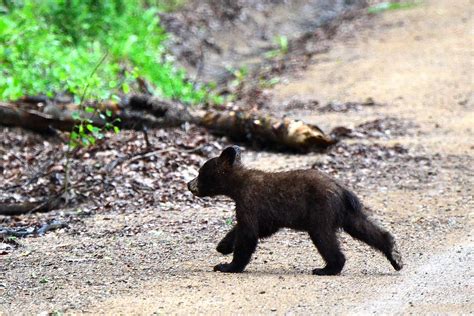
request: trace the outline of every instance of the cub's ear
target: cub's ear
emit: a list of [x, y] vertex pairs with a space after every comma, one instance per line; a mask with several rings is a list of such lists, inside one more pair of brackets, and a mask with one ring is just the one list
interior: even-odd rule
[[231, 166], [237, 165], [241, 163], [241, 151], [239, 147], [234, 145], [226, 148], [223, 151], [219, 157], [219, 160], [230, 165]]

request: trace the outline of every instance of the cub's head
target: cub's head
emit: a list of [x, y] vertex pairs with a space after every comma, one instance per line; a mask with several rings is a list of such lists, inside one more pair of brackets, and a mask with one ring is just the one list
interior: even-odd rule
[[232, 146], [223, 150], [220, 156], [209, 160], [200, 168], [198, 176], [188, 183], [188, 189], [196, 196], [200, 197], [220, 195], [224, 195], [228, 190], [229, 182], [236, 167], [241, 166], [241, 152], [239, 146]]

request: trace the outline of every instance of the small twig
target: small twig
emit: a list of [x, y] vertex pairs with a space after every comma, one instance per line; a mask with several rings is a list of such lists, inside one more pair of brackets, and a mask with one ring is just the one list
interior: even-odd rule
[[57, 220], [55, 220], [50, 223], [43, 224], [41, 227], [32, 229], [30, 228], [10, 228], [0, 227], [0, 236], [2, 239], [6, 239], [9, 237], [20, 237], [18, 238], [26, 237], [32, 235], [41, 236], [45, 234], [45, 233], [49, 231], [67, 227], [69, 226], [65, 223]]
[[[93, 70], [89, 76], [89, 78], [92, 77], [105, 60], [108, 55], [108, 50], [103, 56], [99, 62], [98, 62]], [[85, 87], [82, 95], [81, 95], [79, 107], [81, 107], [83, 103], [85, 96], [90, 85], [90, 81], [89, 79]]]
[[[66, 202], [67, 205], [69, 197], [68, 195], [69, 185], [70, 171], [71, 149], [71, 141], [68, 141], [68, 146], [66, 154], [65, 175], [64, 187], [64, 191]], [[90, 80], [88, 80], [88, 81], [85, 87], [78, 106], [79, 110], [83, 111], [83, 103], [88, 89], [90, 85]], [[96, 65], [89, 77], [89, 79], [91, 78], [102, 64], [105, 60], [108, 55], [108, 51], [107, 51]], [[85, 119], [81, 117], [80, 124], [83, 124], [84, 120]], [[76, 123], [72, 128], [73, 131], [77, 124]]]
[[65, 223], [60, 221], [54, 220], [54, 221], [48, 224], [46, 224], [42, 225], [39, 229], [37, 229], [35, 233], [40, 236], [45, 234], [45, 233], [49, 231], [67, 227], [68, 225]]
[[140, 92], [148, 95], [152, 95], [153, 94], [151, 89], [150, 89], [149, 85], [146, 80], [141, 77], [139, 77], [135, 80], [137, 80], [139, 86]]
[[148, 149], [151, 148], [151, 144], [148, 137], [147, 128], [145, 125], [143, 128], [144, 139], [146, 144], [146, 148]]
[[143, 152], [137, 155], [134, 155], [132, 158], [128, 159], [128, 163], [144, 158], [151, 157], [161, 153], [167, 152], [172, 150], [172, 148], [165, 148], [167, 149], [163, 149], [149, 152]]
[[114, 168], [123, 163], [126, 161], [131, 162], [147, 157], [153, 156], [160, 153], [165, 152], [172, 150], [171, 148], [165, 148], [167, 149], [163, 149], [154, 151], [147, 150], [143, 151], [133, 154], [122, 157], [119, 158], [113, 161], [106, 166], [105, 169], [108, 173], [112, 171]]
[[206, 145], [202, 145], [194, 148], [188, 149], [181, 148], [180, 150], [186, 153], [193, 153], [201, 151], [205, 146]]
[[14, 152], [10, 152], [10, 154], [22, 164], [28, 171], [29, 172], [31, 172], [31, 168], [28, 164], [23, 158], [19, 156], [15, 153]]
[[64, 190], [61, 190], [60, 192], [54, 195], [39, 202], [25, 202], [13, 204], [5, 203], [0, 203], [0, 215], [13, 216], [25, 214], [30, 214], [36, 212], [47, 212], [52, 210], [56, 208], [61, 205], [60, 197], [64, 194]]

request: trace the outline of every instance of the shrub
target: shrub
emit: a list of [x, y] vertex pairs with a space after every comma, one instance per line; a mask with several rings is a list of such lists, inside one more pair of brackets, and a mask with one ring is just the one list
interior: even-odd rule
[[[89, 98], [109, 99], [121, 92], [126, 93], [138, 85], [136, 79], [140, 77], [153, 84], [154, 94], [191, 103], [207, 101], [208, 95], [206, 88], [195, 89], [192, 83], [186, 80], [185, 72], [176, 68], [171, 57], [166, 54], [165, 43], [167, 35], [160, 26], [157, 14], [160, 7], [154, 4], [123, 0], [26, 0], [22, 1], [4, 1], [3, 13], [0, 13], [0, 99], [14, 100], [26, 95], [35, 95], [44, 94], [51, 96], [60, 92], [72, 93], [78, 100], [87, 85]], [[108, 57], [97, 71], [92, 70], [105, 53]]]

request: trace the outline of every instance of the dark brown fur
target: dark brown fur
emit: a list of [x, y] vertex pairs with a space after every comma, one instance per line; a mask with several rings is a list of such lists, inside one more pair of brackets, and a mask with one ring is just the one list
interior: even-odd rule
[[340, 248], [336, 232], [341, 228], [353, 237], [366, 243], [384, 254], [396, 270], [402, 269], [401, 257], [396, 249], [393, 235], [371, 222], [363, 211], [359, 199], [351, 192], [326, 174], [314, 169], [272, 173], [248, 169], [240, 163], [240, 150], [236, 145], [225, 149], [219, 157], [211, 159], [202, 166], [197, 178], [188, 183], [188, 188], [197, 196], [227, 195], [235, 201], [237, 223], [218, 245], [216, 250], [224, 254], [234, 253], [231, 263], [214, 266], [214, 271], [229, 272], [242, 272], [250, 260], [260, 238], [268, 237], [285, 227], [308, 232], [313, 242], [326, 263], [326, 267], [312, 270], [315, 275], [336, 275], [343, 269], [345, 258]]

